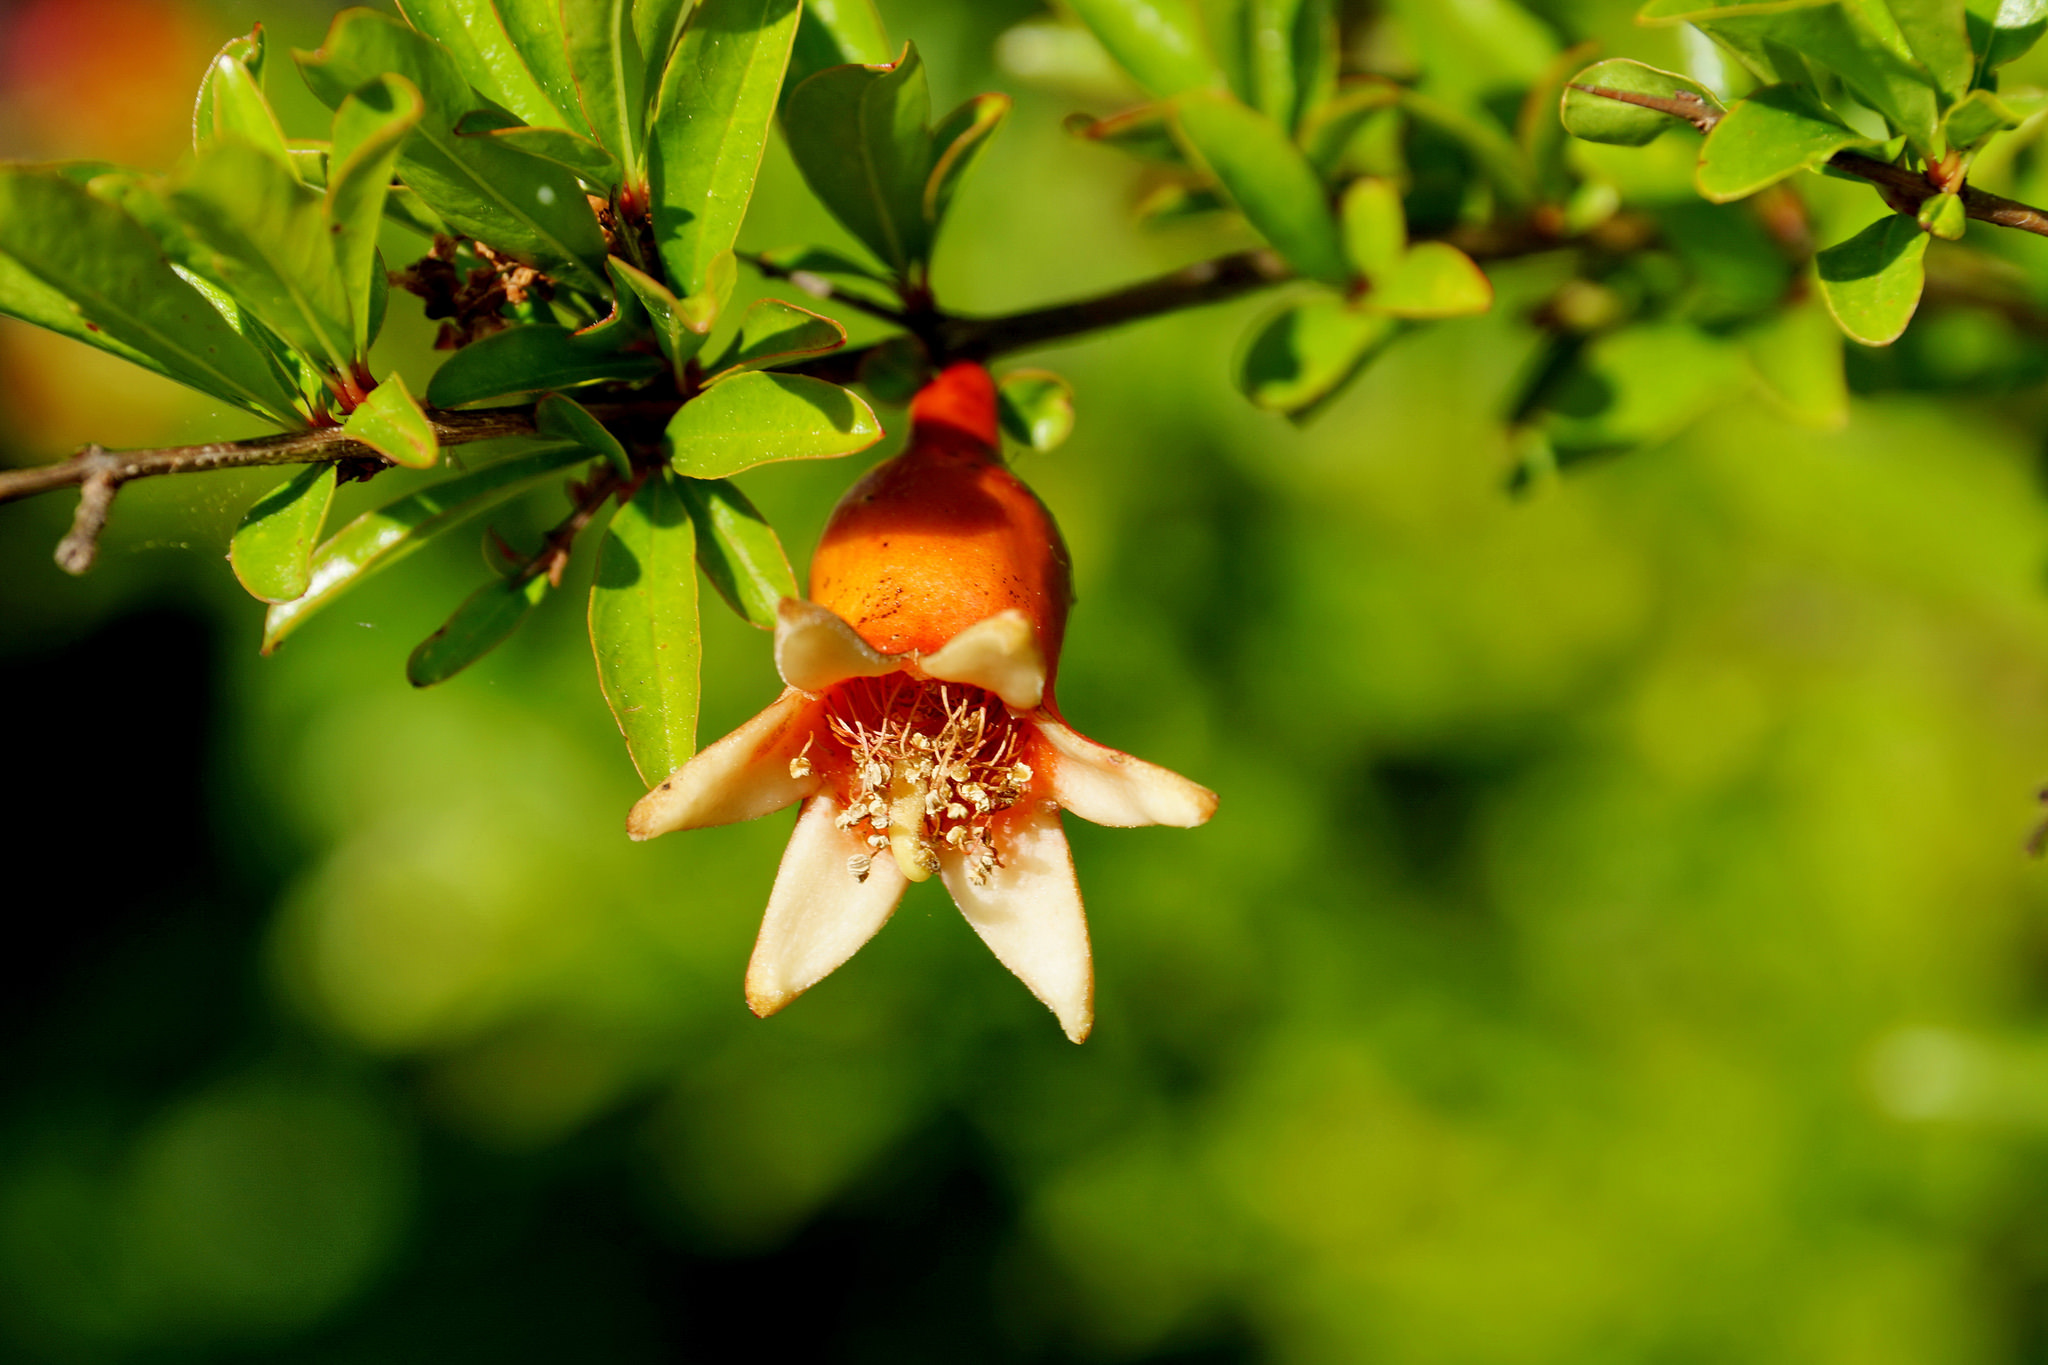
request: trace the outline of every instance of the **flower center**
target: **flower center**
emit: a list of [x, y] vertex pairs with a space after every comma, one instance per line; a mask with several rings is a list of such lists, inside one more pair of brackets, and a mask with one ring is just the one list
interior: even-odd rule
[[1023, 742], [1022, 729], [999, 699], [979, 688], [897, 676], [851, 680], [832, 690], [826, 706], [829, 731], [846, 753], [845, 808], [836, 822], [845, 831], [865, 826], [869, 852], [850, 859], [849, 871], [864, 881], [874, 858], [887, 850], [907, 878], [921, 882], [938, 870], [941, 849], [961, 852], [971, 884], [985, 886], [1001, 862], [993, 826], [995, 815], [1020, 801], [1032, 778], [1032, 769], [1017, 758]]

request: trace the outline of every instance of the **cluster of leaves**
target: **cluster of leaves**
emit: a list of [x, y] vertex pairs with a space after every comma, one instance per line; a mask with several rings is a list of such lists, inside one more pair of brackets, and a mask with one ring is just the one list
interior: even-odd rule
[[1854, 154], [1923, 174], [1927, 192], [1816, 255], [1818, 289], [1844, 335], [1867, 345], [1888, 345], [1902, 335], [1921, 298], [1928, 238], [1959, 239], [1966, 228], [1965, 180], [1973, 163], [1998, 134], [2015, 130], [2048, 102], [2037, 94], [1999, 90], [1999, 68], [2025, 53], [2048, 28], [2048, 6], [2028, 0], [1652, 0], [1640, 18], [1651, 25], [1691, 24], [1716, 42], [1757, 85], [1726, 106], [1699, 81], [1622, 58], [1600, 62], [1575, 75], [1561, 107], [1567, 129], [1587, 141], [1641, 147], [1665, 133], [1675, 113], [1708, 130], [1694, 178], [1700, 195], [1715, 204], [1746, 199], [1802, 171], [1841, 173], [1843, 155]]

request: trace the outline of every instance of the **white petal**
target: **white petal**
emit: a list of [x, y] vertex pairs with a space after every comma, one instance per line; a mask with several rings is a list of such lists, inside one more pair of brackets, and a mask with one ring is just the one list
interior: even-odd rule
[[1052, 793], [1062, 807], [1091, 822], [1108, 826], [1127, 827], [1157, 824], [1192, 828], [1206, 822], [1216, 810], [1217, 798], [1213, 792], [1173, 772], [1085, 738], [1041, 709], [1032, 719], [1057, 756], [1050, 777]]
[[882, 675], [899, 669], [905, 660], [875, 651], [839, 616], [815, 603], [795, 598], [784, 598], [779, 602], [773, 655], [779, 672], [786, 684], [815, 694], [850, 678]]
[[986, 886], [975, 888], [967, 874], [965, 856], [951, 849], [941, 852], [941, 876], [958, 907], [998, 958], [1054, 1012], [1068, 1037], [1079, 1044], [1093, 1028], [1092, 966], [1083, 905], [1058, 811], [1040, 808], [1016, 822], [998, 842], [1002, 862]]
[[672, 831], [745, 821], [780, 810], [815, 791], [820, 781], [814, 776], [792, 777], [789, 765], [815, 733], [817, 700], [791, 688], [761, 713], [699, 753], [641, 799], [629, 814], [628, 833], [638, 841]]
[[984, 619], [960, 631], [939, 650], [918, 660], [925, 673], [935, 679], [972, 685], [994, 693], [1016, 711], [1029, 711], [1041, 705], [1048, 668], [1033, 625], [1023, 611], [1012, 608]]
[[889, 918], [908, 883], [888, 856], [874, 858], [863, 881], [849, 867], [849, 859], [872, 854], [859, 834], [834, 826], [842, 807], [830, 794], [819, 794], [806, 803], [782, 859], [746, 977], [746, 1000], [755, 1014], [766, 1018], [848, 960]]

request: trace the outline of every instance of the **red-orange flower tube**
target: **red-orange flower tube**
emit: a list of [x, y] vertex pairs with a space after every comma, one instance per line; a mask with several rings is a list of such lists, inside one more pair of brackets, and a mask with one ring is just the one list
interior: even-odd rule
[[1092, 970], [1083, 908], [1059, 814], [1064, 809], [1103, 825], [1201, 825], [1215, 811], [1215, 794], [1183, 777], [1085, 739], [1061, 720], [1052, 687], [1072, 594], [1067, 551], [1049, 511], [1000, 461], [994, 383], [979, 365], [954, 364], [914, 399], [909, 447], [862, 478], [836, 507], [811, 563], [810, 599], [782, 601], [774, 653], [787, 690], [766, 710], [686, 763], [633, 807], [627, 827], [634, 838], [754, 818], [802, 801], [803, 809], [781, 864], [745, 981], [749, 1006], [770, 1015], [847, 960], [891, 915], [907, 884], [937, 874], [982, 939], [1081, 1042], [1092, 1027]]

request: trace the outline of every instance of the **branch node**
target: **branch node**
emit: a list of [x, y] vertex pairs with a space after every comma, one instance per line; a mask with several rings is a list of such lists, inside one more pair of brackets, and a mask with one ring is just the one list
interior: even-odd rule
[[96, 560], [99, 541], [121, 481], [113, 470], [104, 466], [108, 456], [100, 446], [93, 445], [80, 452], [79, 458], [99, 466], [81, 483], [80, 498], [71, 529], [56, 547], [55, 559], [60, 568], [73, 576], [85, 574]]

